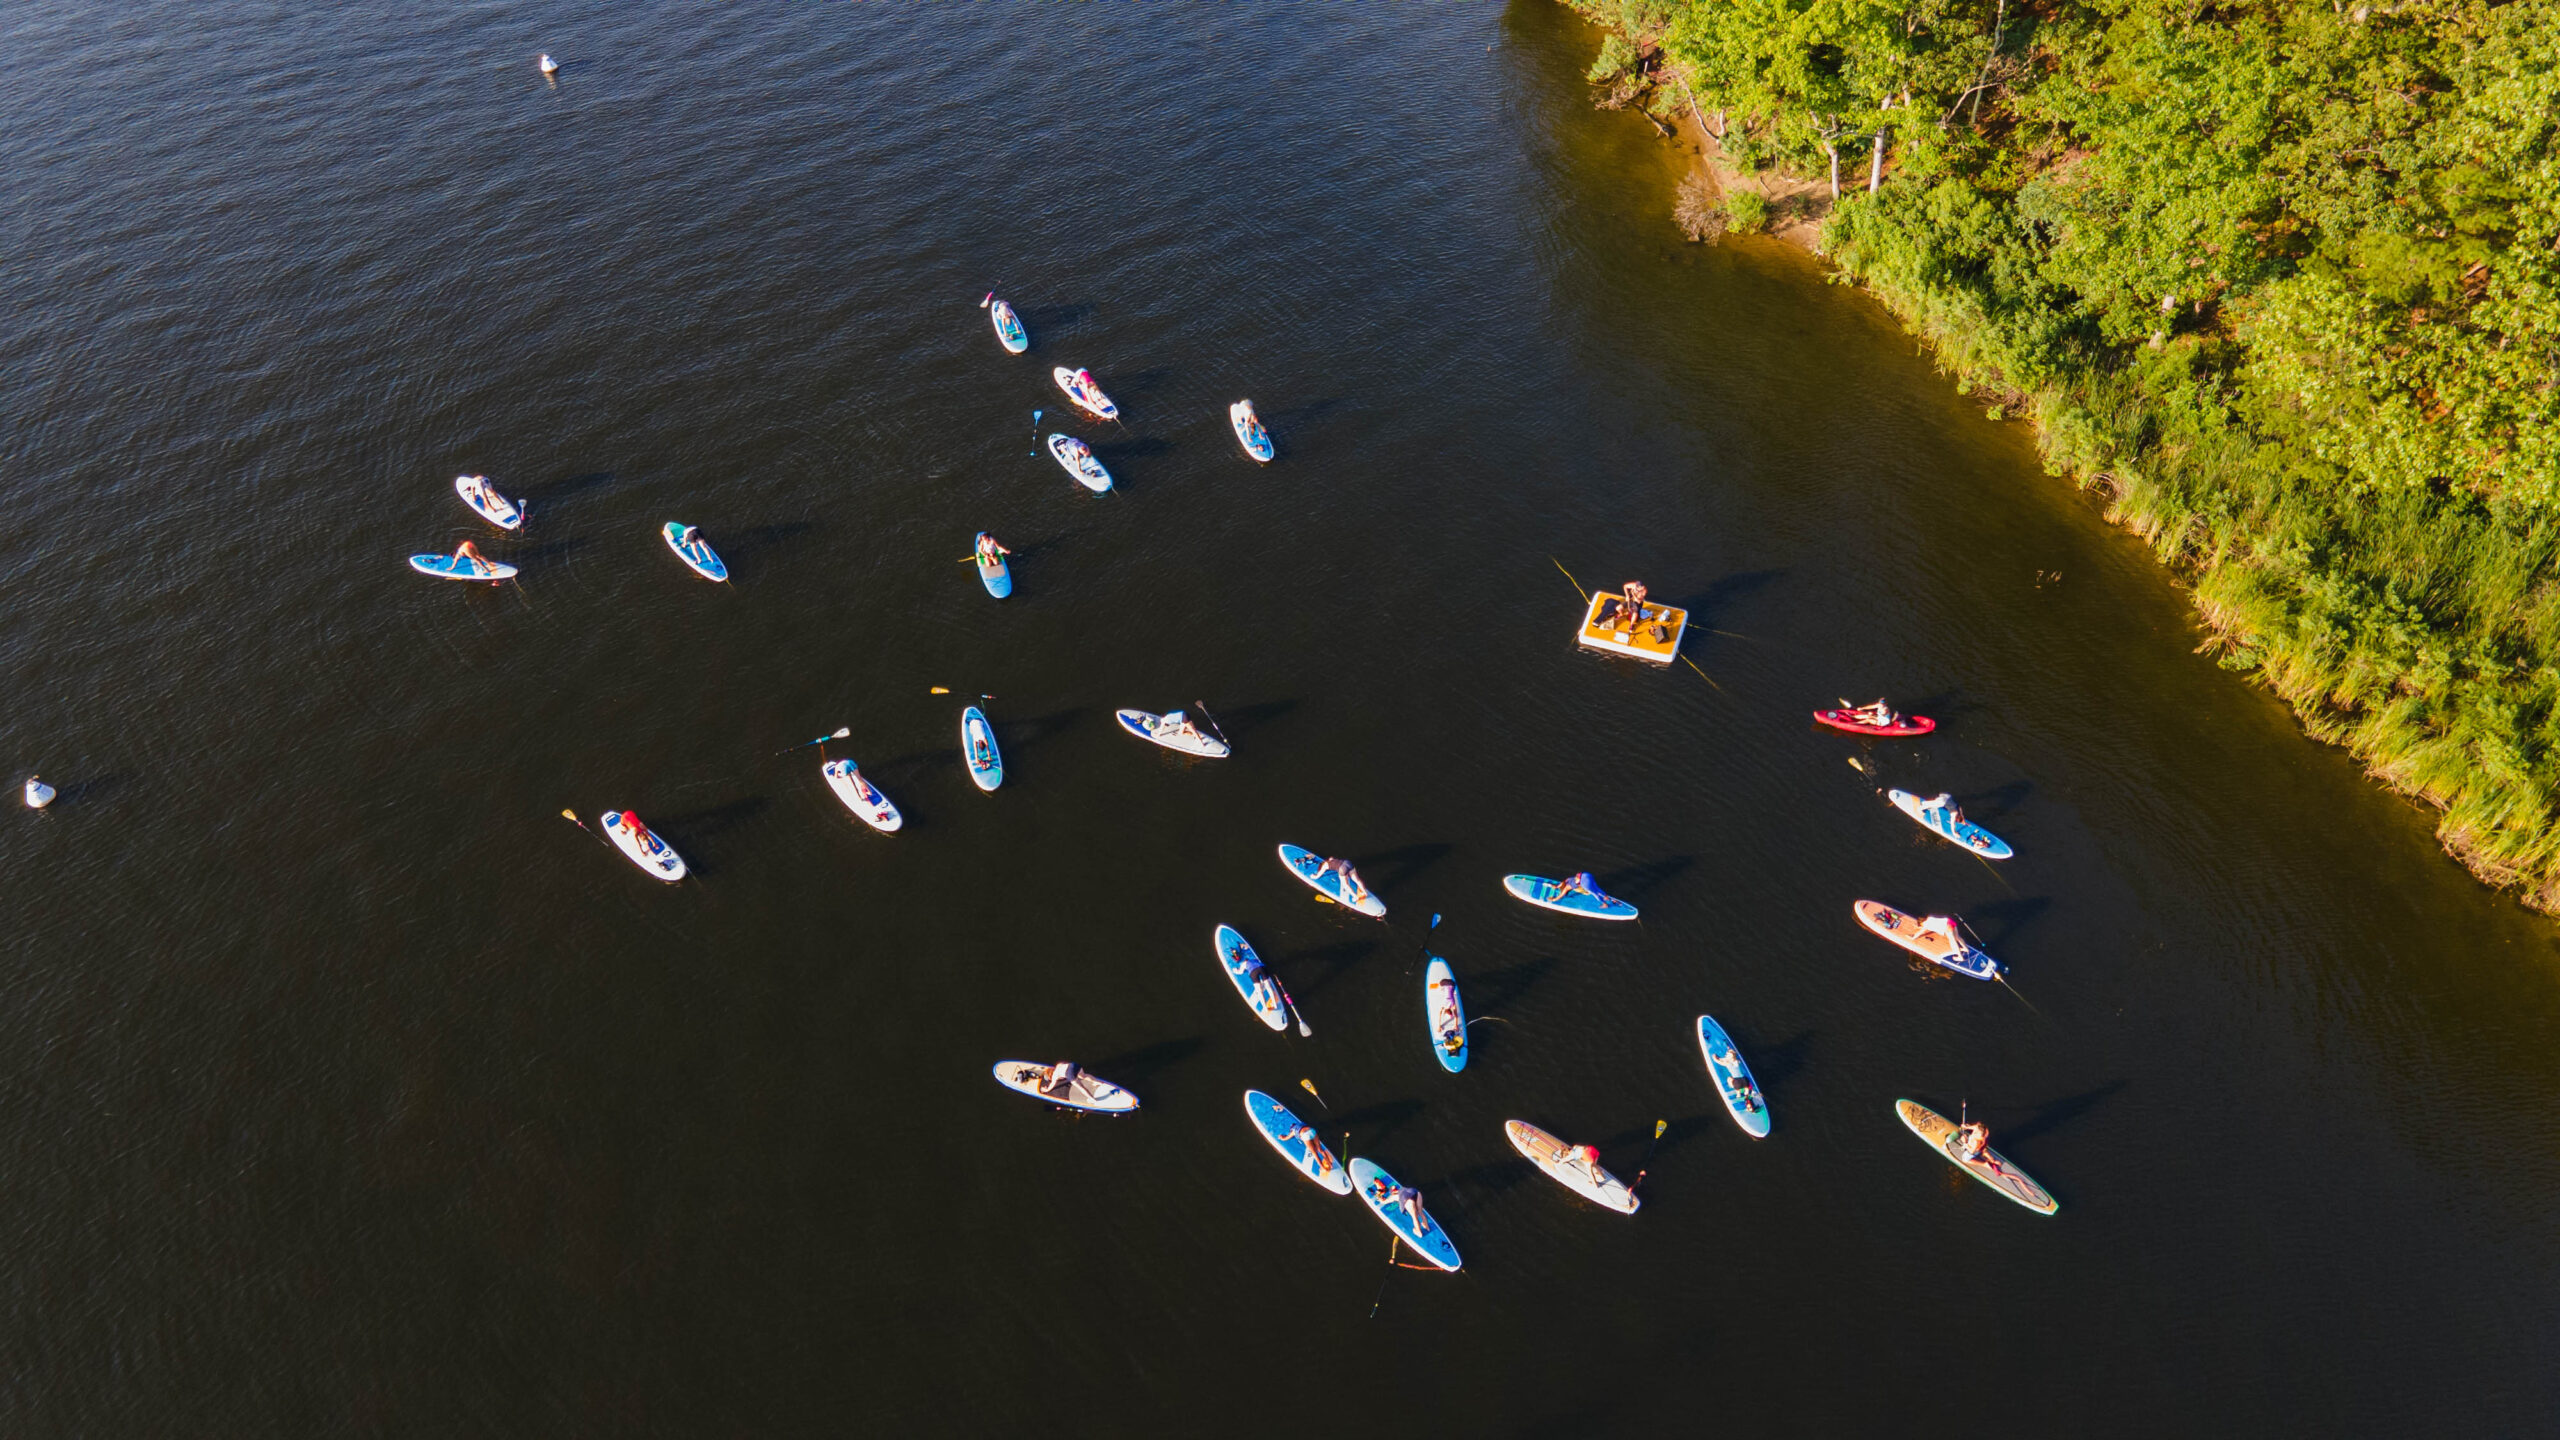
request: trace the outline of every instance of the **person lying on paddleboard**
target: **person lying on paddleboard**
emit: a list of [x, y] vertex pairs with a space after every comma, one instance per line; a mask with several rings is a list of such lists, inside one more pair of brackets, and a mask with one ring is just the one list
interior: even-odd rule
[[1158, 734], [1193, 740], [1206, 740], [1205, 736], [1196, 724], [1190, 721], [1185, 711], [1172, 711], [1160, 716]]
[[1317, 869], [1313, 878], [1319, 882], [1328, 874], [1341, 876], [1344, 897], [1349, 903], [1356, 903], [1370, 892], [1357, 875], [1350, 862], [1340, 857], [1326, 858]]
[[1597, 1148], [1588, 1144], [1569, 1148], [1564, 1158], [1567, 1162], [1579, 1165], [1593, 1181], [1597, 1183], [1600, 1156]]
[[1316, 1132], [1303, 1121], [1299, 1121], [1283, 1139], [1304, 1145], [1307, 1156], [1315, 1164], [1317, 1174], [1329, 1173], [1334, 1166], [1330, 1156], [1324, 1149]]

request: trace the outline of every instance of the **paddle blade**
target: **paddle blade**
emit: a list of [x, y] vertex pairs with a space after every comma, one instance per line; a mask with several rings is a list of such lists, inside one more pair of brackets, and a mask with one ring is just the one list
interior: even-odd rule
[[828, 738], [835, 739], [849, 738], [850, 731], [849, 727], [838, 727]]
[[980, 308], [984, 309], [989, 308], [992, 298], [992, 292], [988, 292], [987, 296], [980, 301]]
[[1441, 922], [1442, 917], [1439, 912], [1433, 912], [1428, 928], [1435, 930]]
[[1667, 1120], [1658, 1118], [1654, 1138], [1658, 1141], [1667, 1130]]
[[564, 818], [570, 818], [574, 823], [582, 823], [573, 810], [564, 808], [560, 813]]
[[930, 688], [929, 693], [935, 695], [946, 695], [952, 692], [945, 686], [934, 686]]

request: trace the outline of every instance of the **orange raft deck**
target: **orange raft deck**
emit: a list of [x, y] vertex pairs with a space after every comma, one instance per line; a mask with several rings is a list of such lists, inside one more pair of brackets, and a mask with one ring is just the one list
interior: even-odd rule
[[1618, 591], [1595, 591], [1577, 636], [1579, 646], [1628, 656], [1666, 666], [1677, 657], [1688, 619], [1687, 612], [1676, 607], [1646, 603], [1642, 608], [1642, 622], [1630, 630], [1603, 622], [1603, 615], [1621, 597]]

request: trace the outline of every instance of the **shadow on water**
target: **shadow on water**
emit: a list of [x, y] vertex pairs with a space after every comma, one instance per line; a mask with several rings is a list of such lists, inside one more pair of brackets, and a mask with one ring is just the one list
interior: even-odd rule
[[1985, 902], [1968, 908], [1964, 922], [1982, 933], [1984, 947], [1996, 953], [2052, 905], [2049, 897], [2038, 896]]
[[1221, 709], [1213, 712], [1216, 720], [1233, 735], [1251, 733], [1296, 708], [1299, 702], [1293, 698], [1237, 707], [1231, 710]]
[[1354, 1133], [1356, 1144], [1375, 1145], [1407, 1124], [1425, 1108], [1421, 1101], [1410, 1098], [1383, 1102], [1320, 1118], [1319, 1128], [1339, 1133], [1347, 1130]]
[[1717, 611], [1756, 593], [1783, 578], [1787, 572], [1783, 570], [1762, 570], [1729, 575], [1712, 582], [1704, 591], [1669, 603], [1688, 612], [1691, 626], [1712, 626]]
[[1044, 331], [1069, 330], [1081, 323], [1092, 313], [1090, 305], [1066, 304], [1039, 306], [1025, 306], [1016, 304], [1014, 310], [1030, 335], [1032, 351], [1040, 349]]
[[1612, 895], [1632, 899], [1647, 895], [1695, 864], [1695, 856], [1680, 855], [1612, 872], [1598, 877], [1601, 889]]
[[1372, 890], [1381, 890], [1402, 885], [1453, 850], [1451, 843], [1423, 842], [1361, 857], [1353, 863]]
[[[1089, 441], [1096, 455], [1104, 460], [1107, 469], [1129, 460], [1153, 458], [1168, 453], [1178, 447], [1173, 442], [1154, 436], [1136, 436], [1131, 438], [1097, 442]], [[1115, 486], [1118, 479], [1117, 471], [1114, 467]]]
[[1115, 372], [1105, 384], [1105, 390], [1116, 402], [1123, 396], [1146, 396], [1160, 391], [1173, 372], [1167, 367], [1158, 366], [1131, 372]]
[[1376, 950], [1380, 942], [1372, 940], [1354, 940], [1340, 942], [1275, 957], [1272, 965], [1275, 970], [1284, 969], [1296, 974], [1303, 967], [1311, 968], [1320, 962], [1326, 967], [1316, 978], [1300, 987], [1305, 993], [1314, 994], [1328, 986], [1353, 966]]
[[1276, 447], [1280, 441], [1285, 428], [1315, 421], [1336, 408], [1342, 403], [1339, 397], [1329, 396], [1302, 404], [1275, 410], [1264, 410], [1257, 405], [1257, 412], [1273, 435]]
[[1130, 1088], [1150, 1082], [1167, 1069], [1189, 1058], [1205, 1047], [1205, 1037], [1195, 1037], [1157, 1042], [1096, 1063], [1091, 1068], [1106, 1079]]
[[1084, 712], [1076, 709], [1068, 709], [1042, 716], [1011, 720], [996, 725], [1000, 748], [1007, 753], [1039, 746], [1079, 724]]
[[57, 786], [57, 802], [69, 807], [75, 807], [85, 802], [101, 799], [124, 787], [129, 779], [120, 772], [110, 772], [82, 780]]
[[[1498, 1013], [1518, 1000], [1554, 970], [1559, 962], [1552, 958], [1540, 958], [1479, 976], [1461, 977], [1461, 996], [1472, 1018], [1496, 1018]], [[1478, 1038], [1470, 1031], [1471, 1045]]]
[[1803, 1031], [1783, 1041], [1744, 1051], [1745, 1061], [1764, 1092], [1791, 1079], [1802, 1071], [1817, 1032]]
[[[574, 495], [612, 483], [617, 477], [612, 471], [592, 471], [575, 475], [518, 493], [516, 498], [528, 506], [548, 506]], [[535, 516], [528, 512], [527, 523], [534, 523]]]
[[2006, 816], [2037, 789], [2032, 781], [2021, 779], [1982, 792], [1958, 797], [1958, 802], [1978, 824], [1985, 817], [1996, 819]]
[[522, 569], [538, 569], [590, 543], [582, 537], [563, 537], [525, 547], [508, 555], [506, 560]]
[[662, 833], [684, 858], [690, 873], [702, 879], [716, 878], [723, 868], [717, 856], [717, 840], [769, 806], [767, 797], [750, 796], [715, 807], [679, 813], [650, 823], [652, 829]]
[[[1516, 1187], [1525, 1181], [1538, 1177], [1539, 1172], [1533, 1164], [1521, 1157], [1482, 1164], [1449, 1172], [1421, 1188], [1460, 1187], [1488, 1191], [1498, 1195]], [[1467, 1207], [1463, 1203], [1453, 1209], [1462, 1210]]]
[[732, 563], [764, 556], [819, 528], [816, 520], [792, 520], [754, 527], [724, 539], [718, 547]]
[[1995, 1145], [2011, 1145], [2031, 1140], [2079, 1119], [2119, 1093], [2130, 1082], [2119, 1079], [2090, 1090], [2050, 1103], [2026, 1119], [2000, 1128], [1995, 1137]]
[[[1654, 1141], [1652, 1122], [1648, 1121], [1634, 1129], [1616, 1132], [1594, 1142], [1604, 1153], [1603, 1166], [1611, 1165], [1608, 1156], [1623, 1155], [1628, 1162], [1624, 1178], [1632, 1178], [1633, 1169], [1641, 1165], [1658, 1162], [1661, 1157], [1702, 1136], [1723, 1128], [1733, 1128], [1733, 1122], [1727, 1112], [1717, 1110], [1670, 1120], [1657, 1147]], [[1654, 1149], [1652, 1162], [1644, 1159], [1647, 1147]]]

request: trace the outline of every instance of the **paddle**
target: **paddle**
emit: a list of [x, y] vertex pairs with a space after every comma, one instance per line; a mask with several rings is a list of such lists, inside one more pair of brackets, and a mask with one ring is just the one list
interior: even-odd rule
[[1030, 458], [1037, 458], [1039, 451], [1037, 444], [1038, 426], [1044, 412], [1035, 408], [1031, 421], [1032, 434], [1035, 441], [1035, 450], [1026, 453]]
[[777, 756], [788, 754], [794, 749], [823, 744], [827, 741], [848, 738], [850, 734], [850, 727], [839, 727], [835, 731], [808, 741], [802, 742], [781, 752], [776, 752]]
[[[1303, 1078], [1299, 1083], [1308, 1093], [1318, 1099], [1320, 1104], [1329, 1112], [1330, 1107], [1317, 1090], [1311, 1079]], [[1348, 1138], [1346, 1134], [1346, 1148], [1348, 1145]]]
[[1392, 1278], [1392, 1268], [1398, 1268], [1397, 1259], [1401, 1236], [1391, 1236], [1390, 1275], [1383, 1279], [1376, 1295], [1373, 1299], [1373, 1304], [1367, 1318], [1374, 1320], [1375, 1315], [1383, 1299], [1383, 1295], [1387, 1284]]
[[1266, 967], [1264, 973], [1270, 975], [1284, 1002], [1284, 1006], [1295, 1021], [1301, 1038], [1312, 1038], [1311, 1028], [1298, 1010], [1284, 983]]
[[1223, 730], [1208, 711], [1204, 703], [1195, 699], [1192, 704], [1210, 724], [1213, 730], [1217, 733], [1218, 739], [1232, 751], [1232, 744], [1224, 734]]
[[591, 828], [571, 809], [564, 808], [560, 813], [564, 818], [568, 818], [582, 830], [589, 834], [591, 838], [596, 838], [601, 843], [607, 844], [608, 848], [612, 848], [611, 843]]
[[980, 309], [989, 309], [993, 298], [993, 294], [990, 290], [980, 303]]
[[[2042, 1018], [2041, 1012], [2009, 983], [2004, 972], [1994, 971], [1993, 978], [2017, 998], [2033, 1013]], [[1969, 923], [1957, 916], [1957, 924], [1966, 931], [1972, 933], [1976, 945], [1987, 953], [1987, 945], [1982, 944], [1981, 937], [1973, 930]]]
[[1643, 1183], [1652, 1156], [1667, 1128], [1667, 1119], [1658, 1119], [1652, 1141], [1649, 1145], [1639, 1169], [1636, 1179], [1629, 1187], [1630, 1193], [1634, 1193]]

